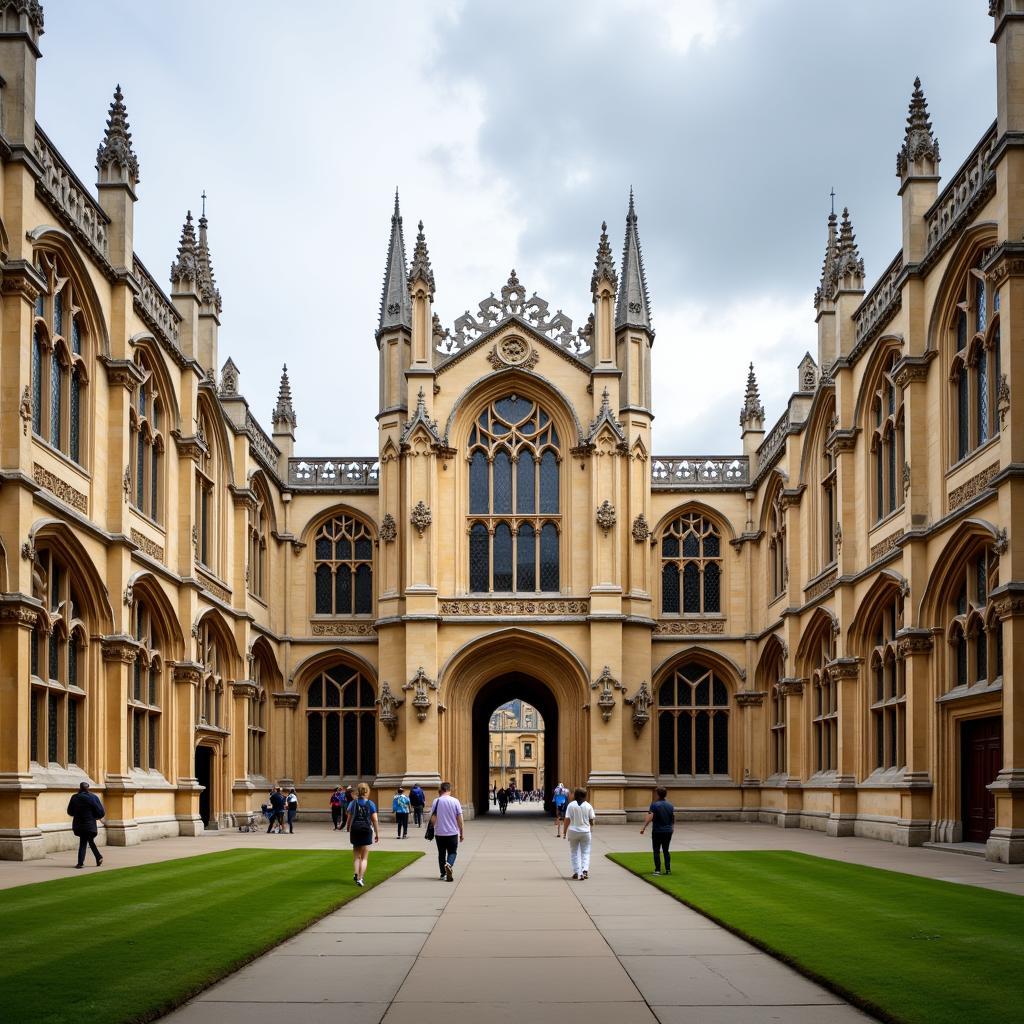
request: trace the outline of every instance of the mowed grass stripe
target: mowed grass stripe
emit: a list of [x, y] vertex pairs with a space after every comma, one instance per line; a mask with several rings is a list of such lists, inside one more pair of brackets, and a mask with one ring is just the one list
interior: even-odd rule
[[133, 868], [94, 871], [88, 875], [7, 889], [0, 898], [0, 979], [5, 995], [1, 1019], [27, 1024], [69, 1024], [85, 1018], [101, 1024], [131, 1024], [152, 1020], [343, 904], [375, 886], [422, 855], [418, 852], [373, 852], [364, 890], [353, 886], [349, 851], [231, 850]]
[[614, 861], [881, 1018], [903, 1024], [1003, 1024], [1021, 1013], [1020, 965], [1024, 960], [1024, 897], [821, 858], [789, 851], [674, 852], [672, 876], [653, 877], [650, 853], [608, 854]]

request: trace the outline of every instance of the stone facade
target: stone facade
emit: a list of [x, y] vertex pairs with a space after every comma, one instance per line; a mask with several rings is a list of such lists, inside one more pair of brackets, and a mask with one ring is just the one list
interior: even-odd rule
[[520, 701], [513, 701], [498, 709], [491, 717], [489, 725], [489, 787], [497, 789], [514, 785], [520, 790], [545, 789], [544, 760], [544, 722], [536, 709]]
[[511, 274], [506, 283], [446, 329], [432, 312], [435, 277], [422, 224], [408, 263], [396, 196], [376, 340], [380, 354], [379, 451], [368, 457], [304, 458], [295, 454], [296, 413], [286, 373], [267, 432], [248, 406], [238, 365], [217, 357], [222, 300], [214, 278], [207, 219], [187, 217], [166, 289], [132, 250], [132, 224], [140, 171], [119, 89], [97, 155], [96, 193], [82, 183], [34, 119], [40, 10], [0, 1], [3, 190], [0, 194], [0, 857], [31, 858], [72, 843], [64, 806], [80, 779], [90, 779], [108, 807], [105, 842], [120, 844], [228, 825], [257, 806], [273, 781], [297, 786], [305, 813], [323, 813], [335, 783], [368, 780], [381, 795], [418, 780], [430, 793], [448, 777], [470, 811], [484, 810], [490, 712], [511, 698], [527, 699], [544, 716], [546, 783], [588, 784], [597, 813], [611, 821], [640, 816], [659, 782], [684, 816], [771, 822], [910, 843], [980, 837], [993, 860], [1024, 860], [1024, 668], [1024, 493], [1024, 332], [1024, 208], [1016, 182], [1024, 173], [1024, 24], [1010, 0], [992, 4], [998, 91], [997, 121], [940, 191], [939, 155], [922, 89], [915, 84], [898, 169], [904, 244], [870, 290], [848, 212], [828, 218], [825, 260], [815, 299], [819, 351], [800, 360], [788, 405], [769, 427], [751, 368], [740, 416], [742, 450], [734, 455], [658, 456], [651, 445], [653, 328], [633, 197], [618, 268], [603, 229], [591, 278], [592, 317], [579, 329]]

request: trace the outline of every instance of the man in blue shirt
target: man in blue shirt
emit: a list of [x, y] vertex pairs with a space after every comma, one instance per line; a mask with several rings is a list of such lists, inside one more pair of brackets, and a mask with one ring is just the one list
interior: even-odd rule
[[655, 790], [657, 798], [650, 806], [640, 833], [643, 835], [648, 825], [652, 825], [652, 841], [655, 875], [661, 875], [661, 854], [664, 853], [665, 875], [671, 874], [671, 856], [669, 850], [674, 828], [674, 806], [667, 801], [667, 788], [660, 787]]
[[553, 801], [555, 809], [556, 827], [556, 836], [560, 834], [561, 821], [564, 818], [565, 808], [568, 801], [568, 790], [560, 781], [553, 791]]
[[395, 815], [397, 826], [397, 838], [402, 839], [407, 838], [409, 821], [409, 815], [411, 804], [409, 797], [406, 796], [402, 787], [398, 787], [397, 791], [392, 803], [392, 809]]

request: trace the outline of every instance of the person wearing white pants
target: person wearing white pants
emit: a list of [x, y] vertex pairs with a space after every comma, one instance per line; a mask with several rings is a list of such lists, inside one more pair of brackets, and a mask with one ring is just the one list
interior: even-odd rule
[[594, 809], [586, 800], [586, 789], [576, 788], [573, 800], [566, 808], [561, 837], [569, 839], [570, 863], [573, 879], [583, 880], [588, 878], [592, 840], [592, 827], [595, 821]]

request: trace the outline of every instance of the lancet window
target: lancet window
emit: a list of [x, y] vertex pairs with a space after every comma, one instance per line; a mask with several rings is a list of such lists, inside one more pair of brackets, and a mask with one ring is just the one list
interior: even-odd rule
[[906, 762], [905, 736], [906, 732], [906, 690], [905, 661], [898, 651], [896, 637], [903, 624], [903, 598], [895, 591], [877, 614], [873, 631], [873, 644], [870, 656], [870, 712], [875, 769], [886, 769], [904, 766]]
[[781, 649], [777, 649], [769, 663], [766, 677], [769, 694], [770, 771], [771, 774], [785, 774], [787, 770], [786, 739], [786, 696], [783, 689], [782, 680], [785, 675], [785, 660]]
[[198, 661], [202, 667], [201, 681], [196, 693], [196, 720], [198, 725], [218, 729], [224, 728], [225, 680], [224, 676], [227, 669], [227, 659], [226, 652], [222, 651], [222, 641], [210, 619], [206, 618], [200, 623], [197, 641]]
[[682, 515], [667, 525], [662, 536], [662, 612], [666, 614], [718, 614], [721, 609], [722, 550], [721, 535], [717, 527], [706, 517], [696, 513]]
[[30, 704], [30, 759], [39, 765], [82, 766], [85, 749], [84, 739], [88, 628], [83, 618], [83, 608], [73, 570], [56, 552], [43, 548], [38, 553], [33, 569], [33, 594], [43, 605], [45, 612], [32, 630], [30, 658], [31, 687]]
[[871, 453], [875, 519], [880, 520], [903, 505], [902, 469], [904, 462], [904, 422], [903, 389], [897, 386], [893, 376], [893, 369], [899, 354], [893, 350], [886, 359], [871, 401]]
[[266, 597], [267, 569], [268, 523], [267, 498], [262, 488], [258, 487], [255, 490], [255, 504], [248, 509], [248, 550], [247, 557], [248, 589], [253, 595], [262, 599]]
[[36, 268], [48, 284], [36, 299], [33, 332], [31, 373], [32, 381], [32, 433], [77, 463], [83, 463], [85, 410], [88, 406], [85, 397], [88, 374], [86, 340], [82, 310], [78, 307], [75, 289], [61, 258], [53, 254], [41, 252], [36, 256]]
[[691, 776], [727, 775], [729, 770], [729, 701], [727, 687], [714, 671], [699, 663], [690, 663], [675, 670], [663, 681], [658, 690], [658, 730], [659, 774], [664, 775]]
[[149, 354], [139, 350], [135, 358], [135, 363], [143, 374], [143, 378], [133, 395], [129, 417], [130, 439], [129, 467], [131, 478], [131, 501], [134, 507], [154, 521], [161, 521], [160, 503], [162, 492], [161, 477], [164, 447], [164, 406], [158, 382]]
[[820, 459], [821, 522], [822, 536], [822, 556], [824, 565], [830, 565], [838, 558], [837, 534], [837, 480], [835, 454], [831, 448], [823, 446]]
[[768, 523], [769, 596], [773, 599], [782, 594], [787, 584], [787, 564], [785, 511], [782, 502], [781, 488], [777, 488], [770, 505]]
[[550, 415], [535, 401], [512, 393], [488, 404], [480, 413], [469, 434], [467, 453], [469, 464], [469, 591], [476, 593], [499, 592], [558, 592], [560, 588], [560, 440]]
[[999, 318], [999, 291], [991, 287], [980, 266], [986, 253], [982, 252], [966, 275], [961, 287], [950, 325], [953, 352], [949, 373], [952, 393], [953, 461], [959, 461], [984, 444], [1000, 431], [1000, 406], [1002, 386], [1001, 345]]
[[989, 599], [992, 590], [998, 585], [999, 559], [994, 550], [990, 547], [978, 550], [958, 568], [949, 591], [947, 637], [949, 642], [948, 689], [964, 688], [1001, 679], [1003, 674], [1003, 650], [1002, 625]]
[[213, 443], [208, 421], [204, 415], [200, 415], [197, 424], [197, 435], [206, 444], [206, 450], [201, 453], [196, 467], [195, 516], [196, 540], [196, 559], [205, 566], [212, 569], [216, 555], [216, 533], [217, 525], [214, 451], [212, 447]]
[[267, 713], [266, 678], [269, 674], [264, 663], [264, 656], [257, 652], [254, 657], [252, 668], [252, 680], [254, 687], [248, 698], [247, 738], [248, 772], [249, 776], [266, 776], [266, 743]]
[[131, 745], [131, 766], [137, 769], [158, 770], [160, 752], [159, 733], [160, 728], [162, 681], [164, 665], [158, 636], [150, 609], [142, 599], [136, 599], [132, 613], [132, 634], [138, 647], [138, 654], [133, 665], [127, 712], [128, 718], [128, 734]]
[[375, 697], [373, 687], [360, 673], [344, 665], [338, 665], [318, 674], [310, 683], [307, 693], [307, 749], [308, 775], [312, 777], [341, 778], [372, 778], [376, 773], [376, 730]]
[[320, 615], [348, 616], [373, 613], [373, 540], [369, 529], [362, 521], [348, 515], [337, 515], [325, 522], [317, 531], [314, 542], [315, 614]]
[[817, 772], [833, 772], [837, 770], [838, 754], [838, 726], [839, 716], [837, 680], [828, 667], [835, 659], [835, 640], [831, 625], [820, 628], [813, 654], [813, 666], [810, 677], [814, 765]]

